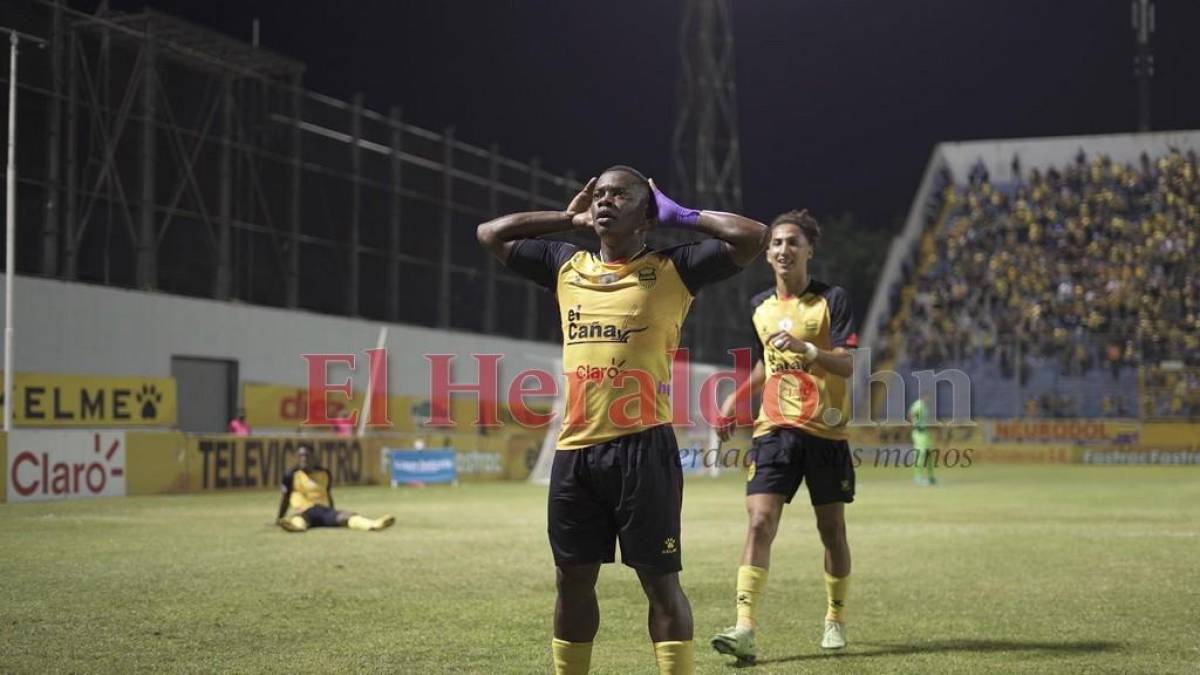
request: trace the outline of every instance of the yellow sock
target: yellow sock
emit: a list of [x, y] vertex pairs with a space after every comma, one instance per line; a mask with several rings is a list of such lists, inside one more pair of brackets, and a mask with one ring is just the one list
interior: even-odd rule
[[743, 565], [738, 568], [737, 581], [737, 625], [752, 629], [756, 628], [756, 609], [766, 586], [768, 575], [768, 569], [747, 565]]
[[580, 643], [575, 643], [553, 638], [552, 649], [555, 675], [587, 675], [590, 667], [590, 660], [592, 648], [592, 642]]
[[849, 575], [839, 578], [825, 573], [825, 582], [827, 591], [828, 603], [826, 619], [843, 622], [846, 614], [845, 604], [849, 583]]
[[686, 641], [667, 641], [654, 643], [654, 649], [660, 675], [692, 675], [694, 671], [693, 652], [692, 640]]
[[308, 524], [302, 516], [298, 515], [294, 515], [286, 519], [294, 531], [304, 531], [308, 529]]
[[374, 529], [375, 521], [359, 515], [352, 515], [349, 519], [347, 524], [350, 529], [361, 531], [368, 531]]

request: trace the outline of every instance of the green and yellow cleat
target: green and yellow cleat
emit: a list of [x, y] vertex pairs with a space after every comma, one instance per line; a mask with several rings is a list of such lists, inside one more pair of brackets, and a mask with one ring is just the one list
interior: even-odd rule
[[820, 647], [826, 649], [841, 649], [846, 646], [845, 629], [843, 622], [826, 619], [823, 639]]
[[753, 664], [756, 660], [756, 648], [754, 630], [740, 626], [734, 626], [713, 636], [710, 641], [712, 648], [719, 653], [736, 657], [739, 662]]

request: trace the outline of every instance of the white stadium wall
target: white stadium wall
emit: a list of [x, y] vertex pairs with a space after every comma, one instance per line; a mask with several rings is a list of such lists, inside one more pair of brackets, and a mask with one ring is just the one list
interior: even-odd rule
[[[23, 276], [17, 276], [14, 292], [14, 371], [23, 372], [109, 376], [170, 377], [172, 356], [235, 360], [240, 381], [304, 387], [307, 383], [306, 363], [300, 355], [320, 353], [356, 353], [359, 363], [354, 375], [355, 390], [366, 390], [367, 362], [364, 350], [376, 347], [380, 327], [388, 326], [389, 392], [393, 394], [428, 395], [430, 368], [424, 354], [454, 354], [453, 382], [476, 383], [479, 373], [471, 354], [499, 354], [499, 389], [504, 397], [513, 376], [526, 369], [558, 370], [561, 349], [559, 345], [303, 312]], [[699, 392], [705, 378], [718, 370], [717, 365], [691, 364], [689, 411], [698, 419]], [[331, 369], [331, 381], [344, 380], [348, 371]], [[728, 362], [719, 369], [733, 368]]]
[[982, 160], [993, 182], [1008, 182], [1013, 180], [1012, 159], [1019, 156], [1023, 173], [1035, 168], [1043, 171], [1051, 167], [1061, 167], [1071, 162], [1081, 148], [1090, 159], [1102, 154], [1119, 163], [1136, 165], [1143, 151], [1151, 157], [1161, 156], [1173, 149], [1183, 152], [1194, 151], [1200, 153], [1200, 131], [1168, 131], [1164, 132], [1120, 134], [1096, 136], [1073, 136], [1044, 138], [950, 142], [939, 144], [934, 152], [935, 158], [940, 157], [952, 174], [956, 182], [965, 182], [972, 167]]
[[[304, 386], [308, 380], [302, 353], [357, 353], [360, 362], [355, 377], [356, 388], [366, 388], [366, 349], [375, 348], [382, 323], [296, 311], [30, 277], [17, 276], [14, 291], [14, 369], [18, 372], [34, 372], [109, 375], [170, 376], [172, 356], [202, 357], [237, 361], [240, 381]], [[504, 354], [500, 364], [501, 387], [515, 374], [526, 368], [551, 369], [560, 353], [556, 345], [388, 323], [389, 381], [391, 392], [418, 394], [428, 390], [429, 368], [423, 354], [455, 354], [454, 381], [475, 382], [478, 375], [469, 355], [473, 353]]]

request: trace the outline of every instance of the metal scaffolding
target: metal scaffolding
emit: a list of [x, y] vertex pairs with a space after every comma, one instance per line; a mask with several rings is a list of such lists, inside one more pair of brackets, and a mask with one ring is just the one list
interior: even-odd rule
[[[509, 273], [501, 273], [475, 242], [475, 224], [498, 214], [531, 208], [561, 209], [581, 186], [575, 179], [543, 171], [537, 159], [525, 163], [501, 155], [498, 146], [480, 147], [457, 140], [451, 128], [439, 133], [406, 124], [398, 107], [381, 114], [366, 108], [360, 95], [348, 103], [302, 89], [302, 63], [159, 12], [86, 14], [51, 0], [30, 3], [2, 0], [0, 5], [15, 27], [49, 37], [47, 54], [31, 58], [20, 81], [23, 165], [20, 183], [19, 272], [69, 279], [541, 340], [557, 339], [557, 311], [550, 298]], [[34, 139], [45, 141], [45, 152], [33, 152]]]
[[[72, 9], [65, 0], [0, 0], [6, 22], [29, 33], [47, 35], [51, 48], [30, 56], [21, 69], [22, 171], [19, 183], [18, 272], [156, 291], [554, 342], [561, 338], [554, 298], [499, 267], [475, 242], [475, 224], [505, 212], [563, 208], [582, 185], [569, 171], [562, 176], [544, 170], [539, 160], [519, 161], [503, 155], [497, 145], [481, 147], [458, 140], [452, 127], [435, 132], [405, 123], [399, 106], [388, 109], [385, 115], [367, 108], [361, 95], [347, 103], [302, 88], [304, 64], [264, 49], [153, 10], [122, 14], [104, 8], [92, 14]], [[713, 53], [684, 80], [687, 104], [702, 120], [716, 114], [730, 145], [724, 145], [723, 188], [708, 192], [681, 191], [680, 199], [703, 208], [740, 209], [739, 167], [732, 104], [732, 43], [727, 20], [684, 21], [684, 31], [702, 30], [701, 45]], [[683, 336], [694, 357], [725, 361], [724, 350], [738, 345], [743, 322], [740, 311], [751, 287], [748, 273], [737, 282], [715, 285], [701, 295]], [[686, 88], [721, 73], [722, 99], [704, 104], [714, 92]], [[676, 155], [686, 144], [677, 133]]]
[[[679, 35], [680, 74], [672, 148], [672, 190], [683, 202], [700, 208], [742, 212], [741, 164], [736, 95], [732, 9], [730, 0], [686, 0]], [[695, 324], [685, 336], [697, 359], [712, 362], [729, 362], [725, 350], [746, 345], [750, 295], [769, 284], [765, 266], [754, 265], [729, 282], [706, 289], [694, 307]]]

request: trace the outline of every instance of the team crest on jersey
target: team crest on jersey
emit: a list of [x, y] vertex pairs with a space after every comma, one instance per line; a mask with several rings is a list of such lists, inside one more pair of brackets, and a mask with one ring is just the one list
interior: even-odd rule
[[815, 319], [810, 319], [805, 322], [805, 330], [810, 334], [816, 334], [819, 330], [819, 321]]
[[651, 267], [644, 267], [638, 271], [638, 282], [641, 287], [645, 289], [651, 289], [656, 283], [657, 276], [655, 268]]

